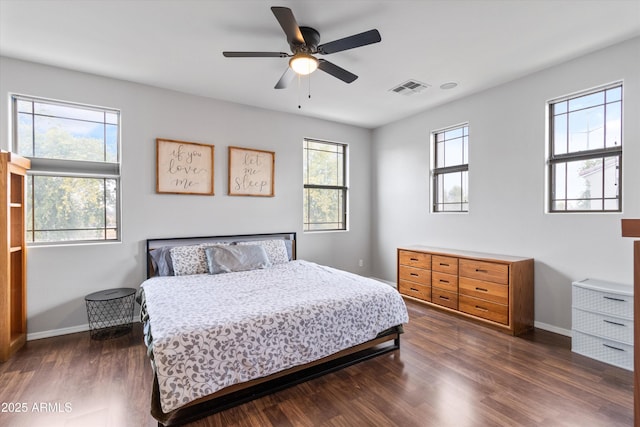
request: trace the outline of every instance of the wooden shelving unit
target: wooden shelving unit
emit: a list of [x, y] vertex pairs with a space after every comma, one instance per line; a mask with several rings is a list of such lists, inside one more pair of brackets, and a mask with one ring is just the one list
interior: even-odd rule
[[[640, 344], [640, 239], [633, 242], [634, 252], [633, 258], [634, 262], [634, 343], [636, 350]], [[636, 424], [640, 423], [640, 357], [635, 354], [634, 361], [634, 417]], [[640, 219], [621, 219], [622, 237], [629, 237], [640, 238]]]
[[25, 226], [25, 194], [26, 172], [30, 167], [30, 160], [8, 152], [0, 152], [0, 202], [2, 206], [0, 212], [0, 362], [4, 362], [26, 342], [26, 257]]

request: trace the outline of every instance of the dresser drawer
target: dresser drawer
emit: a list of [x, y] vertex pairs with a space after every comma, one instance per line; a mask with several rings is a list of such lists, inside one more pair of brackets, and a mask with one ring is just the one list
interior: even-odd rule
[[572, 333], [572, 351], [583, 355], [592, 358], [629, 370], [633, 370], [633, 359], [634, 347], [614, 341], [601, 338], [579, 332], [574, 330]]
[[439, 272], [436, 271], [432, 271], [432, 281], [431, 283], [433, 287], [437, 287], [441, 289], [456, 293], [458, 292], [458, 276]]
[[457, 310], [458, 308], [458, 295], [459, 294], [432, 287], [432, 301], [433, 303]]
[[460, 259], [459, 264], [460, 276], [507, 285], [509, 278], [509, 265], [481, 261], [465, 259]]
[[633, 346], [634, 340], [633, 334], [634, 328], [633, 320], [627, 319], [623, 319], [573, 308], [572, 313], [572, 328], [580, 332], [589, 334], [622, 342]]
[[458, 275], [458, 258], [434, 255], [432, 257], [432, 270], [454, 275]]
[[459, 286], [459, 290], [460, 294], [468, 295], [469, 296], [486, 300], [505, 305], [509, 304], [508, 287], [509, 286], [500, 284], [473, 279], [465, 277], [460, 277]]
[[431, 269], [431, 255], [419, 252], [401, 250], [399, 253], [399, 261], [400, 265], [403, 265], [427, 269]]
[[572, 301], [573, 307], [606, 314], [610, 314], [621, 317], [633, 318], [633, 296], [629, 296], [589, 289], [574, 285], [573, 290]]
[[429, 270], [401, 265], [399, 268], [399, 279], [407, 280], [429, 286], [431, 285], [431, 271]]
[[401, 280], [398, 284], [398, 289], [400, 293], [406, 295], [423, 300], [427, 301], [431, 301], [431, 286], [422, 285], [417, 283]]
[[461, 294], [459, 297], [459, 307], [460, 311], [479, 317], [499, 323], [504, 324], [508, 324], [508, 306], [506, 305], [499, 304]]

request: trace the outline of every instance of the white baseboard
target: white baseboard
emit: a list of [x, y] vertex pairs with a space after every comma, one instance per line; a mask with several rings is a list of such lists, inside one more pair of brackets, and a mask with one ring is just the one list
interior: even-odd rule
[[375, 277], [370, 277], [370, 278], [381, 282], [389, 285], [393, 287], [393, 288], [397, 288], [397, 286], [395, 282], [389, 281]]
[[39, 332], [31, 333], [27, 333], [27, 341], [29, 341], [47, 338], [69, 334], [88, 331], [89, 327], [88, 323], [83, 325], [80, 325], [71, 327], [58, 329]]
[[548, 324], [542, 322], [534, 321], [534, 327], [537, 328], [551, 332], [570, 337], [572, 336], [571, 330], [569, 330], [552, 325]]
[[[29, 341], [47, 338], [76, 333], [89, 331], [89, 324], [80, 325], [66, 328], [63, 328], [45, 331], [32, 333], [27, 333], [27, 341]], [[134, 318], [133, 323], [139, 323], [140, 319]]]

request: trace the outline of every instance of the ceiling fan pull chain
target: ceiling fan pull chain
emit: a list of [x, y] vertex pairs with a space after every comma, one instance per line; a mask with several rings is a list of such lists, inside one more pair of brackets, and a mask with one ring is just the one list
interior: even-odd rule
[[308, 99], [311, 99], [311, 74], [309, 74], [308, 77]]
[[297, 75], [298, 85], [298, 108], [301, 109], [301, 98], [300, 94], [301, 90], [301, 77], [298, 73]]

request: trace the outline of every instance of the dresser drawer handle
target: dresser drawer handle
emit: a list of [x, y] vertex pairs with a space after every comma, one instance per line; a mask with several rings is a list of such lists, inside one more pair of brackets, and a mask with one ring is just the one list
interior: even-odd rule
[[477, 272], [484, 273], [488, 273], [488, 271], [484, 269], [480, 269], [476, 268], [475, 271]]
[[605, 296], [602, 297], [605, 299], [606, 299], [619, 302], [626, 302], [626, 300], [624, 299], [617, 298]]
[[477, 291], [488, 292], [488, 289], [484, 288], [477, 287], [475, 288]]
[[419, 261], [419, 259], [417, 258], [410, 258], [411, 261]]
[[476, 305], [475, 308], [481, 311], [488, 312], [488, 309]]
[[439, 282], [444, 283], [449, 283], [449, 282], [448, 280], [440, 279], [439, 278]]
[[447, 263], [439, 263], [440, 266], [444, 266], [447, 267], [450, 265]]
[[411, 276], [415, 277], [419, 277], [419, 274], [415, 273], [410, 273]]
[[419, 292], [419, 289], [414, 288], [410, 288], [411, 291]]
[[449, 300], [449, 297], [447, 297], [440, 295], [439, 298], [445, 300], [449, 301], [447, 300]]
[[627, 325], [620, 323], [611, 321], [604, 319], [602, 320], [606, 323], [612, 324], [617, 326], [621, 326], [623, 327]]
[[619, 351], [623, 351], [624, 352], [625, 350], [614, 346], [608, 345], [603, 343], [602, 345], [608, 348]]

